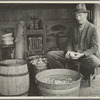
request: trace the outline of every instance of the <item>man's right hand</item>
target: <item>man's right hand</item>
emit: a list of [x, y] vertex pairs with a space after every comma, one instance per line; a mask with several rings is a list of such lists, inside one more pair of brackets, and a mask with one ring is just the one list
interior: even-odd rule
[[67, 51], [66, 55], [65, 53], [65, 58], [70, 59], [70, 51]]

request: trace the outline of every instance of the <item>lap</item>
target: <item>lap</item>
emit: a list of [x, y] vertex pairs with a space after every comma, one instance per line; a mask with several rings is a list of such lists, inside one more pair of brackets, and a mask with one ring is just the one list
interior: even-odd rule
[[80, 66], [83, 68], [90, 69], [91, 68], [95, 68], [99, 66], [100, 64], [100, 59], [95, 56], [96, 55], [92, 55], [84, 57], [82, 59], [76, 60], [67, 59], [66, 61], [72, 65], [74, 66], [75, 65], [82, 64]]
[[65, 62], [64, 51], [62, 50], [58, 50], [60, 51], [50, 51], [47, 53], [47, 57], [52, 58], [53, 58], [60, 61], [60, 60]]
[[[79, 61], [82, 65], [84, 68], [94, 68], [100, 65], [100, 59], [98, 58], [94, 55], [90, 55], [85, 57], [84, 57], [80, 60]], [[52, 58], [53, 57], [55, 59], [60, 61], [60, 60], [65, 62], [66, 60], [66, 63], [69, 62], [73, 64], [74, 64], [73, 61], [73, 60], [69, 60], [65, 59], [64, 54], [65, 53], [61, 50], [62, 51], [49, 51], [47, 54], [47, 56]], [[76, 61], [74, 61], [74, 62], [75, 62]]]
[[50, 51], [46, 54], [49, 55], [56, 56], [60, 56], [64, 55], [64, 51], [60, 50], [58, 51]]

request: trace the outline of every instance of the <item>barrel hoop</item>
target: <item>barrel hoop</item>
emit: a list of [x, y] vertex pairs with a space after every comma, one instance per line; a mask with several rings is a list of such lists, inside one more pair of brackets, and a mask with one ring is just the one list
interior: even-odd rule
[[46, 93], [57, 94], [64, 94], [69, 93], [73, 91], [75, 91], [79, 89], [80, 85], [79, 85], [76, 87], [71, 89], [65, 90], [52, 90], [44, 88], [43, 88], [39, 86], [37, 87], [41, 90], [40, 91], [46, 92], [44, 93], [48, 92]]
[[20, 65], [16, 65], [6, 64], [0, 63], [0, 67], [15, 67], [13, 66], [17, 67], [22, 66], [26, 66], [28, 64], [24, 63]]
[[28, 74], [29, 74], [29, 72], [25, 72], [27, 73], [17, 74], [12, 75], [10, 74], [11, 75], [7, 74], [9, 75], [3, 74], [0, 73], [0, 76], [8, 77], [11, 76], [9, 77], [13, 77], [17, 76], [15, 77], [24, 76]]
[[0, 96], [22, 96], [26, 94], [28, 94], [29, 91], [27, 91], [21, 94], [15, 95], [8, 95], [0, 94]]

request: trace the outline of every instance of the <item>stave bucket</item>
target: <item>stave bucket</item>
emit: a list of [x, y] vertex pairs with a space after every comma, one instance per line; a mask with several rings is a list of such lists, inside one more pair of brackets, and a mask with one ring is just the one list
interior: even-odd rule
[[[36, 75], [36, 80], [37, 84], [40, 94], [40, 95], [47, 96], [79, 96], [80, 83], [81, 79], [81, 74], [75, 71], [67, 69], [48, 69], [50, 70], [46, 70], [41, 72]], [[72, 79], [73, 81], [69, 83], [64, 83], [67, 78], [71, 79], [70, 80]], [[56, 83], [53, 83], [54, 81]], [[52, 81], [53, 79], [53, 82]]]
[[27, 66], [26, 61], [19, 59], [8, 59], [10, 60], [5, 60], [0, 62], [0, 95], [3, 96], [24, 96], [28, 95], [29, 85], [29, 74]]
[[14, 39], [12, 35], [12, 33], [8, 33], [3, 35], [2, 36], [2, 44], [5, 45], [10, 45], [14, 44], [14, 40], [13, 42]]

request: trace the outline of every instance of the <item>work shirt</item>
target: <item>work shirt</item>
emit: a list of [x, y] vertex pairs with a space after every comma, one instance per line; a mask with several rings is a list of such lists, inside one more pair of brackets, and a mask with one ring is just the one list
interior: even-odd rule
[[81, 52], [83, 50], [82, 41], [82, 32], [84, 29], [84, 25], [80, 25], [76, 28], [77, 34], [77, 38], [76, 43], [74, 49], [74, 51], [79, 52]]

